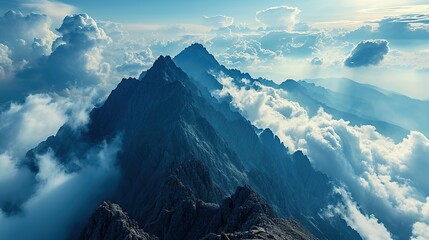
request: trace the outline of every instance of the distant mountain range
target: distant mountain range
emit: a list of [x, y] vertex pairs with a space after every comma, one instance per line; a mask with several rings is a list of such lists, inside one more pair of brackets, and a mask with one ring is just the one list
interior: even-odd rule
[[[317, 97], [327, 105], [338, 110], [349, 113], [368, 119], [374, 119], [399, 126], [404, 129], [421, 132], [429, 137], [429, 126], [427, 123], [427, 117], [424, 113], [429, 112], [429, 101], [418, 100], [396, 93], [384, 90], [371, 85], [358, 83], [349, 79], [310, 79], [299, 82], [311, 89], [318, 89], [313, 92], [318, 92]], [[322, 87], [315, 86], [309, 83], [313, 83]]]

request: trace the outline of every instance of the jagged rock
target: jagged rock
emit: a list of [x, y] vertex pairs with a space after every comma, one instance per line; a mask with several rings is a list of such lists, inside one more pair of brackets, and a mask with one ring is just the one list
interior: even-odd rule
[[[225, 199], [221, 206], [210, 204], [194, 199], [186, 188], [176, 177], [172, 177], [165, 184], [159, 205], [156, 211], [157, 218], [149, 227], [162, 239], [192, 239], [219, 239], [223, 240], [246, 239], [256, 239], [313, 240], [313, 236], [305, 231], [302, 226], [295, 221], [276, 218], [271, 208], [257, 193], [247, 186], [237, 188], [235, 194]], [[104, 202], [94, 213], [84, 231], [81, 239], [131, 239], [157, 239], [144, 232], [139, 228], [137, 223], [125, 214], [118, 205]], [[177, 193], [177, 196], [172, 196]]]
[[208, 227], [209, 233], [206, 238], [209, 239], [213, 237], [211, 233], [220, 234], [218, 239], [305, 239], [314, 239], [314, 237], [310, 234], [299, 224], [295, 221], [276, 218], [274, 212], [264, 199], [263, 199], [253, 190], [247, 186], [238, 188], [235, 194], [228, 198], [226, 198], [213, 218]]
[[159, 238], [151, 236], [140, 229], [137, 222], [129, 217], [126, 213], [122, 211], [121, 207], [119, 205], [108, 202], [103, 202], [95, 211], [90, 219], [88, 224], [81, 235], [81, 240], [152, 240], [156, 240]]

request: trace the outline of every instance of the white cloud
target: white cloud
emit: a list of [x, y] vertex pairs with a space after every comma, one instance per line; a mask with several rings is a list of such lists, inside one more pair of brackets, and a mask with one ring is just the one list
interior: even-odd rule
[[378, 219], [373, 215], [368, 216], [362, 213], [357, 205], [351, 198], [351, 197], [344, 188], [336, 188], [335, 193], [341, 196], [343, 203], [338, 203], [336, 206], [332, 205], [328, 206], [324, 213], [328, 217], [338, 215], [342, 217], [346, 221], [348, 225], [354, 229], [360, 234], [363, 239], [368, 240], [376, 239], [379, 240], [390, 240], [392, 239], [391, 235], [384, 225], [378, 221]]
[[205, 16], [203, 17], [204, 23], [212, 26], [216, 28], [224, 28], [230, 26], [234, 23], [234, 18], [232, 17], [221, 15], [218, 15], [214, 16]]
[[0, 43], [7, 45], [11, 52], [10, 56], [13, 61], [17, 63], [24, 61], [30, 61], [44, 54], [47, 55], [51, 53], [51, 48], [52, 42], [58, 37], [54, 32], [50, 30], [51, 24], [49, 16], [33, 13], [26, 15], [20, 12], [8, 11], [0, 19], [0, 34], [2, 37]]
[[75, 128], [82, 126], [87, 123], [89, 110], [93, 108], [93, 103], [97, 101], [104, 93], [89, 88], [87, 89], [70, 89], [62, 95], [52, 94], [45, 94], [29, 95], [22, 104], [12, 103], [9, 108], [0, 114], [0, 153], [7, 152], [11, 155], [19, 159], [29, 150], [48, 137], [55, 134], [60, 127], [66, 123]]
[[[69, 68], [73, 65], [73, 68], [78, 72], [83, 70], [84, 71], [95, 73], [99, 73], [102, 65], [102, 46], [111, 40], [106, 34], [102, 28], [98, 27], [96, 21], [86, 14], [78, 14], [76, 15], [67, 16], [64, 20], [61, 27], [56, 30], [63, 35], [56, 39], [53, 45], [53, 52], [50, 58], [52, 58]], [[79, 63], [81, 69], [76, 69], [76, 63]], [[73, 56], [73, 64], [69, 59]]]
[[121, 62], [121, 64], [116, 66], [117, 71], [124, 73], [130, 76], [137, 77], [144, 70], [149, 68], [155, 60], [155, 58], [150, 48], [148, 48], [144, 50], [139, 52], [125, 52], [125, 56], [123, 58]]
[[13, 67], [13, 61], [9, 58], [10, 52], [9, 48], [7, 46], [0, 43], [0, 81], [9, 78], [12, 73]]
[[411, 240], [425, 240], [429, 239], [429, 224], [427, 224], [422, 222], [418, 222], [413, 225], [412, 235], [413, 233]]
[[413, 132], [400, 143], [396, 143], [392, 140], [381, 135], [371, 126], [351, 126], [348, 121], [334, 119], [321, 109], [314, 116], [310, 116], [305, 109], [297, 103], [288, 100], [288, 95], [286, 91], [263, 86], [257, 83], [253, 86], [237, 87], [230, 78], [220, 75], [219, 80], [224, 86], [223, 90], [213, 93], [217, 96], [231, 95], [233, 105], [258, 128], [271, 128], [291, 151], [302, 150], [308, 155], [314, 167], [345, 185], [360, 208], [368, 216], [374, 215], [392, 234], [403, 236], [411, 231], [412, 225], [424, 218], [427, 209], [426, 200], [429, 196], [427, 179], [429, 148], [429, 140], [419, 132]]
[[295, 25], [298, 23], [298, 16], [301, 12], [298, 8], [294, 7], [286, 6], [276, 6], [278, 7], [273, 7], [260, 11], [256, 12], [256, 19], [267, 27], [283, 29], [285, 28], [293, 31]]
[[[114, 189], [118, 180], [119, 172], [115, 165], [116, 155], [120, 148], [121, 144], [121, 139], [117, 138], [110, 143], [104, 143], [90, 150], [84, 158], [75, 160], [83, 168], [79, 171], [75, 172], [69, 172], [61, 163], [62, 159], [55, 159], [52, 152], [37, 157], [37, 162], [40, 171], [36, 175], [36, 191], [30, 199], [24, 203], [22, 208], [23, 214], [19, 214], [10, 216], [6, 216], [0, 212], [0, 237], [7, 239], [33, 239], [37, 240], [50, 239], [66, 239], [77, 226], [82, 226], [87, 220], [88, 216], [100, 201], [111, 194], [110, 190]], [[26, 226], [25, 231], [22, 231], [22, 226]]]
[[231, 67], [240, 67], [244, 65], [251, 66], [259, 66], [267, 60], [271, 60], [275, 58], [278, 54], [270, 50], [265, 49], [261, 47], [261, 43], [256, 40], [252, 39], [248, 39], [236, 38], [235, 40], [231, 39], [232, 44], [227, 44], [230, 46], [222, 53], [217, 56], [226, 66]]
[[22, 105], [12, 103], [9, 109], [0, 115], [0, 131], [2, 136], [0, 139], [0, 149], [3, 151], [7, 151], [11, 154], [23, 157], [26, 151], [33, 147], [51, 135], [55, 134], [59, 127], [65, 123], [67, 118], [66, 118], [64, 105], [57, 103], [50, 95], [30, 95]]

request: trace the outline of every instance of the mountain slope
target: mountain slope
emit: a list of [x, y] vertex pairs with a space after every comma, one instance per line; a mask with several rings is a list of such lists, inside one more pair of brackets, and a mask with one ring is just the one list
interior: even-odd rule
[[[340, 235], [352, 239], [360, 239], [359, 235], [340, 218], [324, 219], [320, 213], [328, 204], [336, 201], [331, 195], [332, 187], [328, 178], [319, 172], [314, 171], [306, 157], [300, 153], [290, 155], [278, 138], [268, 129], [258, 135], [252, 125], [238, 113], [234, 112], [224, 103], [220, 103], [203, 92], [196, 79], [190, 79], [170, 58], [161, 56], [140, 80], [134, 79], [124, 79], [110, 95], [103, 106], [93, 110], [90, 115], [90, 122], [86, 128], [77, 132], [66, 125], [53, 137], [49, 139], [27, 154], [30, 163], [36, 160], [32, 156], [45, 153], [50, 149], [68, 167], [68, 171], [75, 171], [80, 167], [69, 160], [85, 152], [88, 147], [121, 136], [122, 146], [117, 161], [121, 174], [120, 182], [111, 200], [118, 203], [148, 233], [163, 239], [193, 239], [205, 236], [201, 231], [206, 227], [195, 228], [194, 223], [203, 224], [208, 222], [207, 214], [215, 210], [214, 204], [219, 204], [239, 186], [248, 184], [266, 199], [280, 217], [292, 218], [296, 219], [320, 239], [332, 239]], [[279, 223], [282, 227], [288, 227], [290, 223]], [[190, 235], [181, 235], [177, 232]]]

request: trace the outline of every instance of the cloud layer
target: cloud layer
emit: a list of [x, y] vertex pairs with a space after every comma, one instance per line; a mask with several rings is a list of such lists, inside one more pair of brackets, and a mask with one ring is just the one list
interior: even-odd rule
[[[302, 150], [308, 155], [314, 167], [344, 185], [348, 194], [339, 194], [345, 199], [343, 205], [337, 208], [340, 215], [355, 229], [363, 236], [377, 235], [383, 233], [376, 229], [386, 229], [388, 233], [401, 239], [407, 239], [428, 221], [428, 214], [427, 207], [429, 196], [426, 174], [429, 168], [429, 140], [419, 132], [413, 132], [400, 143], [396, 143], [378, 133], [373, 126], [352, 126], [347, 121], [334, 119], [321, 108], [315, 116], [310, 116], [305, 109], [297, 103], [288, 100], [288, 93], [282, 90], [266, 87], [259, 84], [237, 87], [230, 78], [220, 75], [219, 80], [224, 86], [223, 90], [214, 93], [217, 97], [232, 96], [232, 105], [236, 108], [258, 128], [271, 128], [291, 151]], [[379, 228], [367, 228], [365, 224], [375, 223], [379, 223]], [[369, 221], [357, 221], [363, 217]], [[356, 217], [361, 210], [361, 217]], [[388, 239], [388, 234], [382, 234]], [[243, 81], [245, 85], [250, 81]], [[356, 208], [352, 203], [356, 202]]]

